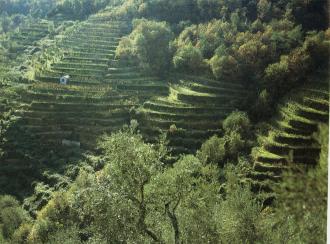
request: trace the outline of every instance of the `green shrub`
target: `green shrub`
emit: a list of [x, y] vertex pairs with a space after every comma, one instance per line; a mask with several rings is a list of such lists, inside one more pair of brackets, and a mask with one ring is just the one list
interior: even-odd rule
[[32, 228], [32, 224], [30, 223], [22, 223], [19, 228], [15, 231], [11, 239], [13, 243], [18, 244], [26, 244], [28, 239], [28, 236]]
[[274, 188], [277, 195], [277, 201], [272, 213], [269, 217], [268, 221], [264, 221], [264, 225], [262, 229], [265, 242], [282, 243], [326, 243], [327, 231], [327, 177], [327, 168], [317, 167], [306, 172], [304, 168], [298, 168], [284, 174], [283, 179], [278, 187]]
[[246, 135], [248, 134], [250, 129], [251, 129], [251, 124], [248, 116], [247, 113], [239, 111], [233, 111], [223, 122], [223, 129], [224, 129], [226, 133], [230, 133], [234, 131], [238, 132], [239, 134]]
[[217, 228], [220, 238], [220, 243], [263, 243], [259, 232], [260, 222], [260, 215], [262, 208], [261, 204], [257, 201], [256, 196], [251, 191], [249, 185], [244, 185], [240, 183], [240, 179], [236, 175], [246, 171], [246, 162], [243, 160], [237, 165], [228, 164], [223, 170], [225, 181], [224, 188], [225, 194], [222, 195], [220, 201], [215, 209], [214, 218], [216, 221]]
[[239, 69], [237, 60], [232, 56], [231, 55], [223, 56], [215, 55], [210, 59], [209, 63], [211, 67], [213, 73], [216, 78], [227, 81], [235, 81], [239, 80]]
[[139, 64], [142, 68], [150, 72], [158, 74], [164, 74], [169, 68], [171, 54], [170, 51], [169, 44], [173, 37], [173, 34], [169, 26], [166, 22], [159, 22], [143, 19], [138, 19], [133, 22], [134, 29], [132, 33], [127, 37], [122, 39], [119, 44], [116, 51], [116, 56], [124, 60], [133, 60]]
[[189, 44], [183, 47], [178, 49], [173, 59], [173, 63], [175, 68], [182, 71], [189, 72], [197, 72], [206, 67], [205, 66], [205, 65], [201, 51], [190, 43]]
[[28, 219], [28, 218], [24, 210], [21, 208], [19, 203], [14, 197], [5, 195], [7, 196], [0, 196], [0, 231], [5, 239], [9, 239], [12, 236], [16, 229], [18, 229], [21, 224]]
[[238, 161], [238, 156], [247, 152], [250, 147], [250, 142], [251, 126], [249, 118], [245, 112], [238, 111], [234, 111], [224, 120], [223, 124], [224, 134], [222, 137], [214, 136], [212, 137], [202, 144], [201, 149], [197, 153], [198, 158], [203, 162], [220, 164], [220, 166], [224, 166], [227, 161], [230, 160], [234, 162]]
[[226, 155], [225, 146], [225, 142], [223, 138], [219, 138], [219, 137], [215, 135], [202, 144], [201, 149], [197, 152], [197, 156], [202, 162], [219, 164], [219, 163], [223, 161]]

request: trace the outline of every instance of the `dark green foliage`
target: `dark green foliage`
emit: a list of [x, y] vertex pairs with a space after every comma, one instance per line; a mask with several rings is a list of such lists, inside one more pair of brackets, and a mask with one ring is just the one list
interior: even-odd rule
[[[77, 240], [77, 231], [80, 237], [85, 236], [92, 241], [102, 240], [108, 243], [132, 240], [143, 243], [157, 241], [168, 243], [173, 239], [191, 241], [205, 241], [216, 240], [217, 236], [214, 230], [214, 221], [208, 221], [212, 216], [208, 209], [216, 205], [219, 186], [216, 167], [209, 165], [205, 165], [193, 156], [184, 157], [172, 166], [164, 167], [160, 160], [163, 156], [163, 152], [155, 149], [152, 145], [145, 144], [140, 136], [128, 131], [115, 133], [110, 137], [105, 137], [100, 146], [104, 151], [107, 163], [104, 169], [96, 173], [92, 171], [82, 171], [76, 181], [67, 192], [60, 192], [55, 194], [50, 202], [40, 211], [28, 238], [30, 242], [49, 241], [62, 238], [68, 234], [63, 233], [63, 226], [74, 230], [78, 224], [80, 229], [69, 234], [68, 239]], [[204, 233], [201, 237], [196, 231]]]
[[53, 9], [48, 14], [49, 17], [53, 16], [57, 14], [61, 14], [65, 16], [66, 18], [71, 19], [83, 19], [96, 12], [104, 8], [109, 4], [115, 2], [112, 0], [63, 0], [65, 1], [61, 1], [57, 2]]
[[217, 224], [219, 234], [223, 243], [254, 243], [258, 240], [262, 242], [259, 238], [258, 233], [259, 216], [261, 211], [261, 205], [256, 201], [255, 197], [248, 187], [242, 187], [237, 185], [233, 188], [231, 188], [226, 197], [219, 205], [219, 207], [216, 211], [215, 215], [218, 221]]
[[197, 156], [204, 162], [213, 163], [219, 164], [220, 166], [224, 166], [227, 160], [232, 160], [233, 162], [237, 162], [239, 154], [243, 154], [248, 152], [251, 145], [250, 136], [251, 138], [251, 126], [250, 121], [246, 113], [238, 111], [234, 111], [224, 120], [222, 126], [224, 131], [224, 135], [222, 137], [214, 136], [209, 139], [202, 145], [200, 150], [197, 152]]
[[200, 150], [197, 155], [202, 161], [210, 163], [218, 163], [224, 160], [224, 159], [226, 153], [225, 148], [225, 141], [217, 136], [213, 136], [205, 142], [203, 144]]
[[245, 112], [237, 111], [233, 111], [223, 122], [223, 129], [228, 133], [236, 131], [238, 133], [246, 136], [249, 133], [251, 125], [248, 116]]
[[[320, 81], [322, 72], [326, 73], [328, 67], [330, 34], [327, 21], [327, 2], [318, 0], [127, 0], [0, 0], [0, 194], [12, 194], [22, 199], [22, 204], [10, 196], [0, 196], [0, 243], [38, 244], [45, 243], [193, 243], [324, 243], [326, 239], [328, 123], [328, 76], [326, 82]], [[281, 107], [273, 126], [268, 125], [275, 109], [283, 97], [298, 99]], [[54, 84], [65, 73], [72, 75], [68, 86]], [[260, 147], [250, 156], [257, 134], [260, 135]], [[167, 132], [169, 143], [165, 142], [165, 135], [157, 142], [158, 130]], [[63, 139], [76, 146], [64, 150]], [[152, 135], [144, 138], [138, 133], [140, 129]], [[132, 119], [131, 126], [117, 132]], [[302, 167], [290, 165], [298, 159]], [[35, 20], [38, 16], [49, 20]], [[102, 133], [110, 134], [99, 138]]]
[[173, 63], [175, 68], [179, 70], [188, 71], [196, 73], [205, 67], [205, 65], [201, 51], [193, 46], [190, 42], [189, 44], [178, 50], [173, 59]]
[[150, 72], [158, 74], [164, 74], [168, 70], [170, 61], [170, 53], [169, 44], [173, 36], [173, 34], [169, 26], [165, 22], [161, 22], [151, 21], [144, 19], [135, 20], [133, 24], [133, 32], [127, 37], [122, 39], [116, 51], [116, 56], [125, 60], [134, 61], [140, 66], [144, 69]]
[[28, 220], [27, 214], [24, 211], [21, 207], [19, 202], [13, 197], [8, 195], [3, 195], [5, 196], [0, 196], [0, 210], [1, 208], [0, 215], [0, 235], [2, 235], [4, 239], [10, 239], [15, 231], [23, 222]]
[[55, 6], [56, 2], [55, 0], [5, 0], [0, 2], [0, 13], [6, 12], [10, 15], [22, 14], [23, 15], [28, 15], [30, 14], [36, 17], [45, 17], [48, 12], [49, 11]]

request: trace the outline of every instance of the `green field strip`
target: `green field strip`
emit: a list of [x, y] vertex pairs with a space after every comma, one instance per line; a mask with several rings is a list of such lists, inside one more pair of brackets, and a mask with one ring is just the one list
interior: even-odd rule
[[282, 165], [283, 164], [288, 164], [287, 157], [278, 155], [270, 152], [261, 148], [260, 147], [256, 160], [262, 163], [271, 164], [278, 164]]
[[117, 89], [120, 90], [124, 91], [127, 90], [138, 90], [154, 92], [165, 93], [167, 94], [169, 90], [168, 86], [165, 84], [161, 84], [147, 83], [145, 84], [138, 85], [132, 84], [121, 84], [117, 85]]
[[278, 144], [273, 143], [275, 144], [266, 144], [263, 146], [267, 152], [278, 155], [279, 156], [288, 158], [290, 154], [291, 154], [293, 158], [298, 157], [306, 156], [307, 157], [318, 157], [318, 156], [320, 152], [320, 148], [317, 146], [312, 146], [314, 145], [308, 146], [309, 145], [303, 146], [291, 146], [283, 144]]
[[[102, 58], [94, 57], [99, 55], [93, 55], [95, 56], [93, 57], [86, 57], [74, 56], [74, 54], [69, 55], [71, 56], [64, 56], [62, 60], [66, 62], [63, 62], [63, 63], [72, 61], [76, 62], [81, 61], [79, 62], [84, 62], [86, 64], [90, 64], [88, 63], [95, 64], [108, 64], [106, 63], [110, 60], [107, 58]], [[104, 57], [108, 57], [107, 55]]]
[[279, 120], [275, 122], [276, 126], [281, 130], [282, 130], [287, 133], [299, 135], [306, 136], [307, 136], [314, 132], [311, 130], [306, 130], [298, 129], [289, 124], [288, 121]]
[[63, 85], [57, 83], [55, 84], [51, 83], [35, 82], [35, 83], [30, 85], [29, 88], [30, 89], [37, 91], [55, 93], [59, 93], [66, 92], [69, 94], [73, 94], [80, 93], [78, 94], [101, 93], [109, 93], [114, 92], [112, 86], [106, 85], [101, 85], [101, 84], [93, 86], [83, 86], [67, 85], [63, 86]]
[[246, 90], [242, 89], [242, 87], [238, 87], [229, 85], [226, 83], [222, 82], [216, 82], [209, 84], [205, 84], [196, 80], [192, 81], [187, 79], [180, 79], [179, 82], [180, 84], [189, 88], [197, 92], [206, 93], [215, 93], [230, 92], [240, 94], [246, 94]]
[[37, 80], [49, 82], [54, 82], [59, 83], [59, 78], [66, 74], [70, 75], [70, 79], [69, 82], [72, 83], [76, 83], [78, 86], [78, 83], [83, 83], [81, 82], [86, 81], [86, 85], [89, 84], [99, 83], [104, 80], [103, 79], [103, 75], [101, 74], [76, 74], [72, 72], [63, 72], [56, 70], [46, 70], [48, 71], [43, 71], [43, 72], [42, 76], [36, 76]]
[[75, 36], [71, 36], [67, 38], [63, 39], [60, 39], [60, 42], [64, 42], [79, 43], [88, 44], [86, 43], [91, 43], [94, 45], [98, 44], [103, 45], [109, 45], [109, 43], [112, 45], [118, 44], [120, 42], [121, 38], [121, 37], [102, 38], [100, 38], [96, 36], [94, 37], [89, 35], [88, 37], [83, 37], [79, 35]]
[[306, 106], [300, 104], [296, 104], [294, 105], [298, 108], [297, 115], [299, 115], [306, 118], [314, 121], [327, 122], [328, 122], [329, 118], [329, 111], [323, 111], [319, 110]]
[[313, 96], [319, 97], [323, 99], [329, 99], [329, 87], [326, 89], [318, 88], [320, 89], [314, 88], [307, 88], [301, 89], [308, 94], [315, 95]]
[[113, 47], [118, 45], [120, 43], [117, 41], [103, 41], [103, 42], [85, 39], [87, 40], [83, 41], [77, 42], [77, 40], [73, 40], [69, 39], [68, 40], [64, 40], [59, 44], [62, 45], [66, 45], [70, 47], [74, 46], [79, 47], [97, 47], [105, 49], [113, 49]]
[[273, 131], [274, 134], [270, 136], [275, 142], [288, 145], [291, 146], [301, 146], [314, 144], [313, 143], [314, 140], [310, 137], [312, 136], [307, 136], [291, 134], [285, 132], [279, 131], [277, 131], [276, 135]]
[[145, 109], [141, 109], [140, 112], [145, 113], [147, 117], [160, 119], [187, 120], [218, 120], [222, 119], [227, 115], [225, 114], [206, 113], [204, 114], [188, 113], [182, 114], [184, 113], [168, 113]]
[[85, 46], [72, 46], [64, 44], [58, 44], [57, 46], [64, 49], [68, 49], [74, 51], [82, 53], [95, 54], [99, 54], [108, 55], [115, 54], [116, 46], [110, 46], [106, 48], [101, 47]]
[[90, 29], [79, 29], [81, 30], [78, 30], [73, 34], [77, 36], [77, 35], [86, 36], [86, 37], [91, 36], [94, 38], [99, 37], [100, 39], [120, 37], [126, 34], [122, 31], [117, 31], [113, 29], [109, 30], [101, 31], [94, 31]]
[[148, 121], [144, 120], [144, 123], [149, 126], [159, 127], [161, 129], [169, 129], [171, 125], [175, 124], [177, 128], [188, 129], [204, 130], [211, 129], [218, 129], [219, 127], [219, 123], [221, 122], [209, 122], [211, 121], [203, 122], [198, 121], [196, 122], [188, 122], [184, 120], [165, 120], [148, 118]]
[[58, 43], [58, 46], [72, 47], [87, 48], [85, 47], [93, 48], [97, 48], [105, 50], [115, 50], [115, 46], [116, 48], [118, 44], [118, 42], [110, 41], [104, 44], [102, 44], [89, 40], [87, 40], [84, 42], [75, 43], [75, 41], [67, 40], [63, 40], [62, 42]]
[[[106, 42], [110, 41], [108, 42], [114, 41], [119, 42], [121, 39], [122, 38], [121, 35], [114, 34], [107, 36], [101, 36], [89, 33], [77, 33], [77, 34], [66, 38], [71, 40], [79, 42], [81, 40], [99, 41]], [[58, 39], [61, 40], [67, 40], [65, 39]]]
[[77, 68], [73, 68], [61, 67], [55, 66], [51, 68], [53, 69], [52, 70], [59, 72], [71, 74], [76, 75], [89, 75], [98, 77], [102, 77], [106, 72], [106, 70], [89, 69]]
[[141, 84], [141, 85], [146, 83], [147, 82], [152, 82], [157, 83], [161, 82], [158, 77], [152, 76], [140, 76], [142, 77], [130, 78], [117, 78], [113, 79], [109, 78], [105, 78], [105, 82], [109, 83], [118, 84], [128, 84], [126, 83], [135, 84]]
[[109, 72], [106, 76], [107, 79], [129, 79], [140, 78], [146, 76], [143, 73], [139, 72], [123, 72], [121, 73], [113, 73], [109, 74]]
[[90, 33], [98, 35], [106, 35], [110, 33], [113, 34], [123, 35], [127, 33], [128, 33], [129, 29], [121, 26], [105, 26], [101, 27], [96, 25], [97, 26], [82, 26], [77, 29], [76, 33], [80, 33], [82, 32], [86, 33]]
[[61, 63], [56, 63], [52, 65], [52, 67], [69, 68], [88, 69], [92, 69], [102, 71], [108, 68], [108, 65], [104, 64], [83, 63], [63, 62], [59, 62]]
[[182, 101], [186, 103], [196, 104], [215, 103], [228, 103], [235, 98], [231, 95], [223, 95], [225, 94], [220, 95], [216, 94], [202, 93], [196, 92], [186, 88], [177, 86], [171, 86], [170, 89], [170, 93], [178, 100]]
[[[91, 52], [87, 51], [87, 52], [80, 50], [71, 50], [65, 54], [63, 58], [84, 58], [88, 60], [89, 59], [94, 59], [98, 61], [99, 60], [104, 59], [102, 60], [106, 59], [106, 63], [107, 61], [108, 63], [109, 59], [112, 59], [114, 55], [114, 53], [103, 53]], [[82, 62], [81, 60], [80, 62]]]
[[166, 132], [169, 139], [174, 138], [192, 138], [197, 140], [199, 139], [204, 141], [209, 138], [215, 134], [220, 134], [221, 131], [219, 129], [211, 130], [193, 130], [186, 130], [180, 129], [172, 131], [168, 130], [170, 129], [164, 130], [160, 130], [159, 128], [144, 126], [144, 124], [140, 124], [142, 125], [139, 125], [139, 130], [144, 134], [155, 137], [159, 137], [160, 132]]
[[316, 129], [317, 121], [311, 120], [304, 117], [298, 115], [293, 111], [291, 111], [287, 108], [283, 108], [280, 110], [280, 114], [283, 120], [287, 121], [290, 126], [297, 129], [304, 129], [312, 131]]
[[95, 104], [103, 103], [107, 103], [116, 101], [129, 99], [131, 97], [128, 95], [122, 95], [100, 96], [94, 96], [96, 97], [91, 96], [87, 96], [69, 95], [65, 94], [65, 95], [52, 94], [48, 93], [41, 93], [27, 92], [27, 94], [26, 95], [22, 95], [22, 101], [27, 102], [37, 101], [52, 102], [67, 102], [74, 103], [72, 102], [79, 103], [97, 103]]
[[137, 66], [122, 66], [120, 67], [109, 67], [108, 70], [109, 74], [122, 73], [127, 72], [132, 73], [141, 71], [139, 70], [141, 69]]
[[83, 111], [91, 110], [100, 111], [98, 110], [109, 111], [113, 109], [122, 109], [129, 108], [133, 105], [121, 104], [116, 104], [112, 103], [106, 104], [95, 104], [75, 103], [57, 103], [35, 102], [31, 104], [31, 108], [36, 109], [45, 109], [45, 108], [54, 110], [58, 109], [60, 111], [68, 111], [69, 108], [71, 112], [71, 109], [76, 110], [85, 110]]
[[176, 74], [176, 76], [180, 79], [187, 80], [191, 82], [202, 84], [210, 86], [220, 87], [224, 86], [228, 88], [239, 89], [244, 89], [244, 88], [241, 84], [233, 82], [226, 82], [214, 80], [206, 77], [197, 76], [187, 75]]
[[205, 107], [195, 106], [197, 107], [191, 106], [181, 106], [177, 104], [164, 104], [151, 101], [148, 101], [144, 103], [143, 107], [146, 109], [162, 112], [175, 113], [197, 113], [201, 114], [208, 113], [226, 113], [226, 114], [233, 110], [232, 109], [232, 108], [227, 106], [211, 107], [203, 106]]
[[304, 97], [303, 100], [305, 105], [314, 109], [329, 113], [329, 100], [324, 99], [315, 97]]
[[59, 125], [27, 125], [20, 127], [31, 133], [49, 132], [52, 131], [69, 131], [79, 135], [84, 134], [90, 134], [91, 136], [95, 136], [95, 134], [101, 134], [112, 131], [115, 129], [118, 129], [118, 126], [83, 126], [68, 124], [63, 124]]
[[75, 118], [70, 117], [60, 118], [40, 118], [30, 117], [26, 117], [25, 116], [24, 121], [27, 125], [44, 125], [46, 124], [51, 125], [55, 125], [59, 126], [63, 125], [90, 126], [121, 126], [121, 127], [129, 122], [129, 118], [119, 118], [107, 119]]
[[107, 112], [99, 111], [68, 111], [62, 111], [42, 110], [32, 110], [28, 111], [16, 112], [16, 114], [23, 117], [24, 119], [24, 116], [30, 117], [51, 118], [79, 118], [79, 114], [81, 114], [80, 118], [90, 118], [103, 119], [124, 118], [128, 118], [129, 114], [128, 115], [128, 111], [116, 111], [118, 112], [112, 111]]
[[[72, 126], [76, 127], [80, 126], [84, 127], [88, 126], [99, 127], [119, 125], [122, 125], [128, 121], [129, 121], [128, 118], [123, 117], [108, 119], [99, 120], [101, 119], [77, 118], [67, 118], [61, 119], [63, 118], [49, 118], [47, 117], [43, 118], [35, 117], [31, 117], [25, 116], [25, 117], [21, 119], [22, 123], [21, 127], [28, 126], [52, 126], [58, 128], [58, 127], [62, 128], [62, 127], [68, 130], [72, 130]], [[98, 123], [101, 122], [103, 123]]]
[[[93, 85], [99, 85], [100, 83], [101, 78], [97, 78], [90, 76], [81, 77], [81, 76], [78, 77], [75, 75], [70, 74], [71, 78], [70, 79], [70, 84], [74, 84], [77, 86], [82, 85], [80, 86]], [[51, 76], [36, 76], [36, 79], [41, 82], [45, 82], [51, 84], [58, 84], [61, 76], [65, 74], [62, 73], [57, 75]]]
[[276, 164], [269, 164], [261, 162], [256, 161], [254, 164], [253, 169], [258, 172], [271, 172], [278, 175], [282, 173], [285, 169], [286, 170], [290, 168], [286, 165]]

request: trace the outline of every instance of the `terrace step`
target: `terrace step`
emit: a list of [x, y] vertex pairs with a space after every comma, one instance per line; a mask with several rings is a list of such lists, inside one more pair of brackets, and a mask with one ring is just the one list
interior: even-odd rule
[[103, 71], [107, 69], [108, 65], [104, 64], [82, 63], [63, 62], [62, 62], [60, 63], [56, 63], [51, 66], [54, 67], [61, 68], [84, 69], [91, 69], [99, 71]]
[[257, 161], [254, 164], [254, 170], [258, 172], [271, 172], [275, 174], [280, 175], [283, 171], [284, 170], [288, 169], [288, 166], [277, 164], [278, 165], [269, 164]]
[[233, 82], [226, 82], [214, 80], [206, 77], [197, 76], [189, 75], [184, 75], [178, 74], [174, 76], [175, 78], [180, 80], [187, 81], [198, 84], [207, 85], [205, 86], [221, 87], [237, 89], [244, 89], [244, 88], [241, 84]]
[[45, 117], [43, 118], [29, 117], [25, 116], [23, 120], [26, 124], [26, 125], [30, 125], [37, 126], [37, 125], [42, 126], [46, 124], [48, 125], [61, 126], [77, 126], [75, 127], [82, 126], [95, 126], [99, 127], [101, 126], [105, 127], [110, 126], [116, 126], [121, 127], [129, 122], [129, 118], [128, 117], [103, 119], [89, 118], [70, 117], [56, 118], [49, 118]]
[[199, 130], [218, 129], [219, 127], [220, 122], [219, 121], [213, 122], [208, 121], [206, 122], [199, 122], [201, 121], [193, 122], [188, 122], [184, 120], [174, 120], [158, 119], [148, 118], [148, 120], [143, 120], [145, 125], [148, 125], [156, 127], [167, 130], [169, 129], [171, 125], [176, 125], [177, 128], [191, 130]]
[[80, 62], [78, 61], [85, 63], [85, 64], [89, 63], [94, 64], [108, 64], [106, 63], [110, 60], [107, 58], [103, 58], [95, 57], [100, 55], [94, 55], [94, 57], [89, 57], [74, 55], [76, 54], [72, 54], [69, 56], [64, 56], [63, 59], [64, 62], [62, 63], [71, 62], [69, 61]]
[[204, 85], [206, 84], [195, 83], [190, 81], [184, 80], [180, 80], [180, 85], [186, 88], [196, 92], [202, 93], [206, 93], [213, 94], [211, 93], [217, 94], [221, 94], [225, 93], [226, 94], [230, 94], [241, 95], [246, 94], [246, 91], [242, 89], [238, 89], [235, 87], [227, 87], [227, 84], [223, 83], [220, 83], [216, 85], [218, 86]]
[[224, 119], [226, 115], [224, 114], [217, 114], [211, 113], [207, 114], [207, 113], [202, 114], [190, 113], [177, 113], [179, 114], [174, 113], [170, 113], [155, 111], [146, 109], [142, 109], [139, 111], [143, 113], [147, 116], [151, 118], [160, 119], [182, 120], [192, 120], [190, 121], [198, 120], [196, 121], [203, 120], [208, 120], [219, 121], [220, 119]]
[[231, 107], [223, 106], [213, 107], [203, 106], [205, 107], [197, 106], [192, 106], [188, 104], [180, 104], [174, 103], [168, 102], [170, 103], [164, 103], [159, 100], [155, 100], [155, 101], [150, 100], [144, 103], [144, 108], [161, 112], [176, 113], [195, 113], [199, 114], [210, 113], [217, 113], [224, 112], [228, 113], [233, 110], [232, 109]]
[[102, 110], [105, 111], [109, 111], [113, 109], [129, 109], [134, 104], [117, 104], [111, 103], [105, 104], [107, 103], [99, 104], [95, 104], [75, 103], [61, 103], [49, 102], [51, 103], [45, 102], [33, 102], [31, 105], [31, 109], [35, 109], [34, 110], [38, 109], [42, 110], [49, 109], [56, 111], [89, 111], [87, 110], [98, 111]]
[[186, 88], [177, 86], [171, 86], [170, 89], [170, 93], [177, 98], [177, 100], [187, 103], [196, 104], [206, 104], [210, 103], [215, 104], [228, 104], [228, 102], [233, 100], [234, 96], [230, 95], [228, 95], [222, 94], [224, 95], [214, 94], [196, 92]]
[[[26, 95], [22, 96], [22, 100], [25, 102], [40, 101], [46, 102], [50, 102], [71, 103], [107, 103], [116, 101], [123, 100], [130, 98], [130, 96], [128, 95], [115, 95], [103, 96], [95, 97], [91, 96], [67, 95], [53, 94], [49, 93], [44, 93], [28, 91]], [[63, 91], [64, 94], [67, 92]]]

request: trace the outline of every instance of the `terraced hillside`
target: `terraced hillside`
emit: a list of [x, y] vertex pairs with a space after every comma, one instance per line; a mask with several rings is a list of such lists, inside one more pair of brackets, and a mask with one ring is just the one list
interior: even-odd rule
[[3, 51], [2, 55], [0, 59], [0, 73], [3, 75], [8, 72], [13, 70], [15, 66], [23, 65], [26, 59], [30, 57], [34, 53], [37, 51], [37, 42], [46, 37], [50, 34], [51, 30], [55, 28], [54, 22], [41, 19], [39, 20], [30, 20], [20, 26], [17, 30], [10, 32], [5, 36], [0, 43], [0, 51], [2, 46], [8, 51]]
[[309, 166], [313, 166], [318, 163], [320, 152], [320, 143], [314, 138], [314, 133], [318, 131], [318, 125], [322, 123], [328, 124], [329, 118], [329, 86], [328, 81], [312, 86], [306, 87], [299, 92], [294, 99], [281, 107], [280, 106], [278, 118], [274, 123], [273, 128], [267, 136], [260, 138], [262, 143], [260, 147], [256, 148], [255, 155], [254, 171], [251, 175], [252, 182], [254, 186], [255, 190], [263, 190], [266, 192], [271, 192], [270, 186], [281, 179], [281, 175], [285, 169], [289, 168], [291, 164], [296, 164]]
[[[95, 148], [95, 139], [101, 134], [119, 129], [125, 124], [129, 123], [129, 109], [139, 104], [139, 99], [145, 100], [155, 95], [167, 94], [168, 90], [167, 85], [156, 77], [146, 77], [138, 67], [128, 66], [115, 59], [115, 51], [122, 36], [128, 32], [130, 27], [127, 21], [115, 21], [101, 15], [96, 15], [56, 37], [56, 44], [53, 48], [57, 57], [45, 62], [43, 66], [36, 73], [36, 82], [28, 88], [26, 94], [22, 95], [27, 106], [16, 113], [25, 120], [25, 128], [38, 138], [45, 145], [57, 148], [64, 140], [78, 143], [82, 148], [89, 149]], [[69, 85], [59, 85], [59, 78], [64, 75], [70, 75]], [[56, 53], [57, 49], [61, 53]]]
[[[120, 128], [129, 122], [129, 109], [137, 102], [134, 97], [116, 92], [110, 84], [103, 82], [108, 71], [109, 65], [113, 59], [116, 46], [122, 36], [129, 28], [125, 22], [104, 22], [100, 20], [100, 23], [96, 21], [86, 21], [65, 31], [64, 39], [59, 35], [55, 42], [56, 46], [51, 46], [41, 52], [41, 63], [31, 61], [32, 65], [39, 65], [30, 69], [37, 71], [35, 75], [36, 79], [25, 84], [16, 83], [14, 86], [18, 96], [14, 99], [10, 99], [10, 103], [17, 103], [17, 106], [8, 105], [9, 97], [1, 100], [2, 117], [9, 112], [14, 120], [8, 131], [4, 136], [6, 140], [2, 147], [6, 152], [1, 158], [1, 172], [7, 177], [17, 174], [17, 170], [22, 173], [19, 189], [24, 188], [24, 175], [39, 177], [44, 168], [48, 168], [53, 163], [61, 158], [71, 158], [65, 152], [70, 153], [71, 149], [78, 152], [77, 148], [90, 149], [95, 149], [95, 140], [100, 135]], [[69, 85], [58, 85], [59, 77], [64, 74], [69, 74], [71, 77]], [[26, 47], [34, 47], [34, 37], [34, 32], [27, 32]], [[56, 50], [65, 50], [63, 56], [61, 52], [52, 57]], [[13, 190], [16, 186], [7, 184], [8, 188]], [[5, 182], [1, 182], [1, 186], [6, 186]], [[45, 162], [44, 158], [48, 158]]]
[[212, 80], [207, 78], [184, 75], [177, 75], [170, 87], [170, 94], [166, 97], [159, 97], [145, 102], [142, 108], [138, 111], [137, 116], [140, 126], [140, 131], [144, 134], [148, 141], [155, 142], [161, 131], [167, 133], [172, 154], [177, 155], [183, 153], [192, 153], [199, 149], [202, 143], [213, 134], [219, 133], [220, 123], [235, 107], [239, 101], [245, 97], [246, 93], [241, 85], [233, 83], [228, 83]]
[[18, 31], [12, 34], [11, 39], [11, 40], [16, 42], [21, 48], [21, 51], [25, 49], [29, 46], [33, 45], [34, 42], [39, 40], [43, 38], [49, 34], [50, 32], [50, 28], [53, 23], [46, 20], [41, 20], [39, 21], [35, 21], [31, 23], [29, 23], [20, 27]]

